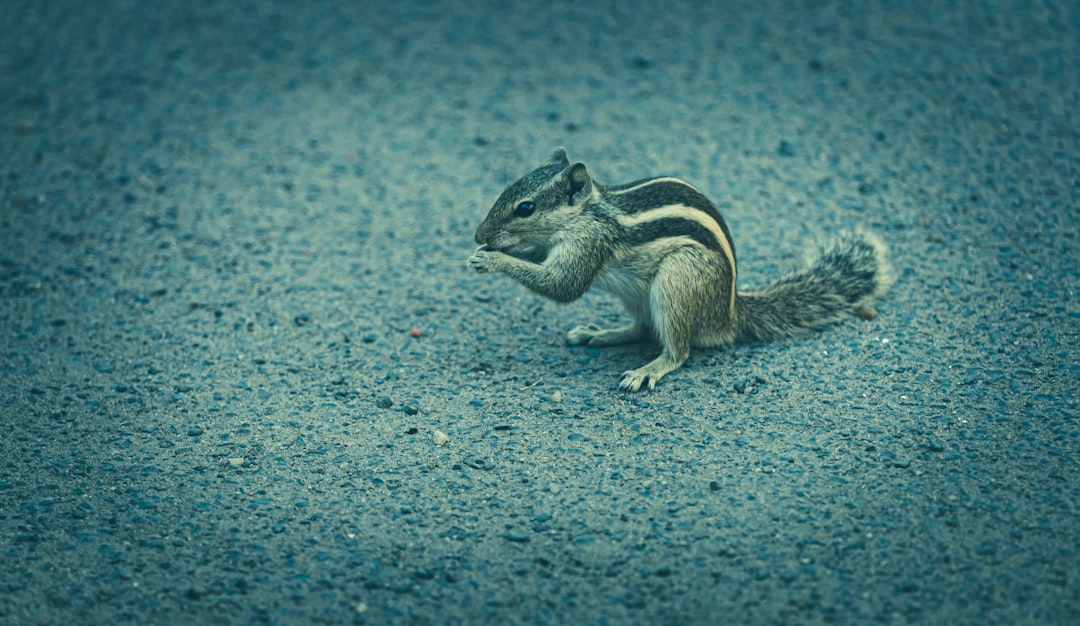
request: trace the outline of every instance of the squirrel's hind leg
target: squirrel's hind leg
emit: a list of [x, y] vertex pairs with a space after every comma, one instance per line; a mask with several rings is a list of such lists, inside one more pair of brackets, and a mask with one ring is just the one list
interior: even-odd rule
[[662, 377], [681, 366], [689, 356], [694, 330], [699, 324], [701, 302], [706, 301], [708, 284], [694, 278], [705, 262], [697, 249], [692, 247], [670, 252], [662, 262], [651, 284], [649, 294], [649, 310], [652, 318], [651, 324], [662, 347], [662, 353], [654, 360], [639, 368], [625, 372], [619, 386], [624, 391], [634, 392], [644, 387], [652, 390]]
[[632, 342], [644, 338], [647, 333], [643, 326], [637, 323], [633, 323], [628, 325], [611, 329], [601, 329], [595, 325], [579, 326], [569, 331], [567, 335], [567, 341], [572, 345], [586, 344], [593, 347], [617, 345]]

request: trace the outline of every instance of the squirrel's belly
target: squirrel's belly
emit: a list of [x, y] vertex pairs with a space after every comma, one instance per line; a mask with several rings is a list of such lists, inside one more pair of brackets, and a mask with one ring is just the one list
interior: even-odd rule
[[619, 298], [625, 302], [647, 302], [650, 283], [647, 277], [624, 265], [617, 265], [604, 271], [597, 276], [593, 284], [598, 288]]

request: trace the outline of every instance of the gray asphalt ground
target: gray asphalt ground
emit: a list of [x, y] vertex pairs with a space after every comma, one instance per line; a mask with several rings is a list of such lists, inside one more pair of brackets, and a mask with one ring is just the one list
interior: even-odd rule
[[[1080, 6], [1073, 2], [673, 3], [7, 1], [0, 12], [0, 618], [3, 624], [1080, 624], [1080, 305], [1080, 69]], [[663, 174], [684, 177], [715, 199], [731, 227], [740, 259], [740, 286], [753, 289], [800, 265], [804, 253], [843, 229], [868, 226], [891, 244], [898, 280], [873, 321], [856, 318], [804, 339], [699, 352], [649, 394], [618, 393], [619, 374], [652, 358], [658, 348], [647, 344], [600, 350], [565, 346], [564, 333], [575, 324], [624, 320], [616, 301], [598, 293], [566, 306], [542, 300], [502, 275], [474, 275], [465, 266], [474, 230], [503, 186], [546, 160], [559, 144], [606, 184]]]

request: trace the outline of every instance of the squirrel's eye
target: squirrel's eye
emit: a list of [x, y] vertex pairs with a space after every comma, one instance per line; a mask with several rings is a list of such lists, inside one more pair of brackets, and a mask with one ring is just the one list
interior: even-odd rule
[[534, 203], [529, 201], [525, 201], [518, 204], [513, 211], [514, 217], [528, 217], [534, 213], [535, 209]]

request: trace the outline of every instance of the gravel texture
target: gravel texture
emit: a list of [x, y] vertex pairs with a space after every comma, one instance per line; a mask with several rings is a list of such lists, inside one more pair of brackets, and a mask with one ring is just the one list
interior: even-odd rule
[[[868, 624], [1074, 624], [1080, 622], [1080, 305], [1080, 6], [1073, 2], [675, 3], [54, 1], [8, 0], [0, 15], [0, 622], [7, 624]], [[565, 346], [564, 331], [578, 323], [621, 321], [618, 303], [598, 293], [566, 306], [545, 301], [505, 278], [468, 272], [473, 232], [504, 184], [538, 165], [560, 144], [607, 184], [662, 174], [683, 176], [715, 199], [731, 226], [740, 259], [740, 287], [753, 288], [799, 265], [804, 252], [842, 229], [866, 225], [891, 244], [899, 278], [872, 321], [856, 318], [801, 340], [697, 352], [651, 394], [618, 394], [619, 373], [653, 358], [650, 344], [600, 350]]]

